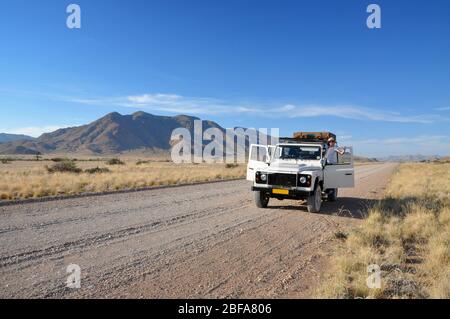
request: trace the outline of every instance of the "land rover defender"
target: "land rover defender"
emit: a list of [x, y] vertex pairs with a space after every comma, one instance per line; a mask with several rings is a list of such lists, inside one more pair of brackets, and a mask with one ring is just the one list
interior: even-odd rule
[[306, 201], [308, 211], [312, 213], [320, 211], [322, 200], [337, 201], [338, 188], [349, 188], [354, 187], [353, 147], [337, 147], [342, 154], [336, 153], [337, 159], [335, 164], [326, 163], [325, 155], [328, 148], [327, 141], [330, 137], [337, 138], [334, 134], [328, 132], [310, 133], [299, 132], [294, 134], [294, 138], [280, 138], [279, 143], [275, 145], [258, 145], [254, 144], [250, 145], [247, 173], [247, 180], [252, 182], [251, 188], [255, 195], [256, 206], [260, 208], [266, 208], [271, 198], [282, 200], [287, 199], [302, 200]]

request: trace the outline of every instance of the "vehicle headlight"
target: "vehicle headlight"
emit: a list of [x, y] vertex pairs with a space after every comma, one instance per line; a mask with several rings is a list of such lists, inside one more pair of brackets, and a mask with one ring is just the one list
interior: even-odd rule
[[310, 175], [306, 175], [306, 174], [304, 175], [300, 175], [298, 179], [298, 183], [303, 187], [310, 187], [311, 185], [311, 180], [312, 176]]
[[267, 179], [268, 179], [267, 173], [257, 172], [256, 173], [255, 178], [255, 182], [261, 184], [267, 183]]

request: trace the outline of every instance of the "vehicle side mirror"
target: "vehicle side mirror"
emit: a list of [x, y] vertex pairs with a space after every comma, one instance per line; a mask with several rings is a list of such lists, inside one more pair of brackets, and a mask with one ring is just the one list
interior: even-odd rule
[[320, 161], [323, 168], [324, 167], [326, 163], [326, 159], [324, 158], [323, 157]]
[[268, 164], [270, 163], [270, 157], [268, 155], [264, 155], [263, 157], [263, 161]]

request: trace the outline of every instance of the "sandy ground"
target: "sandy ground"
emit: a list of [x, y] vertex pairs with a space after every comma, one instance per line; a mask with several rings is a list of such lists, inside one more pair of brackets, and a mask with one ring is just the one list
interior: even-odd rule
[[[98, 196], [0, 207], [0, 298], [189, 298], [197, 297], [244, 298], [308, 298], [320, 280], [327, 263], [328, 257], [336, 243], [334, 236], [336, 230], [356, 226], [367, 209], [382, 193], [396, 164], [375, 164], [356, 167], [356, 188], [340, 190], [337, 203], [324, 202], [321, 214], [309, 214], [299, 202], [271, 200], [268, 209], [256, 209], [249, 183], [245, 181], [235, 181], [120, 194]], [[81, 289], [66, 288], [67, 267], [70, 263], [81, 266]]]

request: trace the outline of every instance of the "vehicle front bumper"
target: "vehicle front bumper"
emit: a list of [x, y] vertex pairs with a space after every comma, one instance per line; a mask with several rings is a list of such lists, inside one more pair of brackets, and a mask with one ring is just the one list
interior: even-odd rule
[[[252, 186], [251, 189], [253, 191], [259, 191], [263, 192], [268, 193], [270, 197], [274, 198], [283, 199], [306, 199], [311, 195], [311, 191], [307, 188], [283, 188], [282, 186], [278, 186], [266, 185], [262, 187], [260, 186]], [[273, 193], [273, 189], [283, 189], [288, 191], [289, 193], [287, 195], [281, 194], [275, 194]]]

